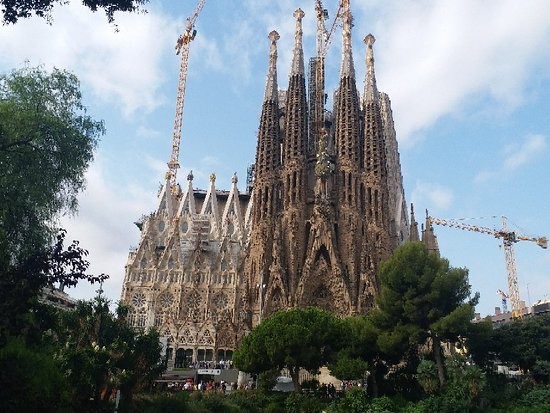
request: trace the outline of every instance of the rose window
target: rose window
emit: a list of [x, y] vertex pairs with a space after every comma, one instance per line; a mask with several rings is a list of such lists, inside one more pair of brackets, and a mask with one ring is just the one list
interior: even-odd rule
[[169, 293], [163, 293], [159, 298], [159, 304], [163, 307], [168, 307], [172, 305], [173, 303], [173, 295]]
[[226, 295], [223, 293], [219, 293], [221, 294], [216, 295], [213, 301], [214, 301], [215, 306], [219, 308], [224, 308], [226, 307], [228, 303], [228, 299]]
[[133, 306], [137, 307], [141, 307], [145, 304], [146, 300], [145, 295], [142, 293], [137, 293], [133, 295], [132, 302]]

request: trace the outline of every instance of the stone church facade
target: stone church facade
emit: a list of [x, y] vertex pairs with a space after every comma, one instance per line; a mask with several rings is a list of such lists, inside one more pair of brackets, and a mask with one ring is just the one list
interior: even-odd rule
[[[191, 361], [229, 360], [241, 338], [265, 317], [280, 309], [301, 306], [318, 306], [340, 315], [365, 314], [373, 307], [378, 288], [377, 272], [380, 262], [388, 258], [396, 247], [405, 241], [419, 239], [417, 226], [412, 213], [410, 226], [406, 208], [398, 150], [389, 97], [378, 91], [375, 78], [372, 34], [366, 37], [366, 73], [362, 97], [358, 91], [351, 46], [352, 17], [349, 8], [343, 10], [343, 42], [339, 83], [331, 113], [312, 101], [324, 97], [323, 58], [312, 58], [307, 80], [302, 45], [302, 10], [295, 11], [296, 27], [293, 58], [287, 90], [279, 91], [277, 75], [277, 31], [269, 34], [269, 66], [258, 132], [253, 185], [248, 192], [240, 193], [234, 175], [229, 191], [218, 190], [214, 173], [206, 191], [194, 189], [191, 172], [184, 187], [171, 188], [168, 179], [159, 192], [157, 210], [136, 223], [142, 232], [138, 247], [129, 254], [121, 298], [130, 308], [128, 322], [138, 328], [156, 327], [167, 343], [170, 364], [178, 366]], [[433, 232], [425, 231], [432, 244], [437, 247]]]

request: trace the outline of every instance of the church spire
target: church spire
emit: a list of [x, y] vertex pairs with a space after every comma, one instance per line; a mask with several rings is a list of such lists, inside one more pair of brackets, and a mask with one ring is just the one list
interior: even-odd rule
[[273, 214], [278, 206], [277, 173], [281, 163], [280, 154], [281, 140], [279, 123], [280, 113], [278, 102], [277, 73], [276, 65], [277, 55], [276, 41], [281, 37], [275, 30], [268, 35], [270, 42], [269, 64], [264, 98], [258, 132], [258, 140], [256, 156], [254, 189], [255, 195], [255, 222]]
[[366, 69], [364, 91], [365, 134], [364, 138], [363, 159], [363, 165], [366, 172], [378, 178], [387, 176], [387, 166], [384, 137], [383, 122], [380, 109], [379, 98], [376, 83], [374, 69], [373, 44], [375, 40], [374, 35], [370, 34], [365, 37], [364, 41], [367, 46]]
[[439, 257], [439, 248], [438, 244], [437, 237], [434, 232], [434, 229], [432, 224], [427, 209], [426, 211], [426, 217], [425, 226], [422, 230], [422, 241], [425, 245], [427, 250], [434, 253]]
[[300, 8], [293, 13], [296, 20], [295, 45], [287, 92], [285, 105], [284, 128], [285, 132], [282, 136], [282, 161], [285, 166], [284, 174], [290, 175], [284, 184], [286, 190], [295, 194], [292, 199], [285, 198], [285, 205], [302, 199], [305, 192], [305, 182], [306, 176], [304, 172], [308, 133], [307, 122], [307, 99], [305, 83], [304, 66], [302, 43], [302, 20], [305, 14]]
[[267, 77], [266, 86], [264, 97], [264, 102], [269, 100], [273, 101], [277, 101], [278, 92], [277, 79], [277, 47], [276, 43], [280, 37], [277, 31], [270, 32], [268, 37], [270, 41], [269, 65]]
[[351, 30], [353, 18], [351, 13], [350, 4], [350, 0], [342, 0], [342, 19], [343, 23], [342, 34], [343, 41], [342, 52], [341, 73], [340, 74], [341, 78], [346, 77], [355, 78], [355, 73], [353, 61], [352, 50]]
[[414, 206], [411, 202], [410, 219], [410, 226], [409, 241], [420, 241], [418, 229], [418, 224], [415, 218], [414, 210]]
[[366, 70], [365, 81], [364, 98], [365, 102], [378, 101], [378, 92], [376, 84], [374, 65], [373, 45], [376, 39], [372, 34], [368, 34], [365, 38], [364, 41], [367, 46], [366, 61]]
[[302, 24], [302, 20], [305, 14], [302, 9], [298, 8], [293, 15], [296, 19], [295, 39], [295, 43], [293, 55], [292, 65], [291, 69], [290, 76], [297, 75], [304, 75], [304, 59], [302, 43], [303, 35]]

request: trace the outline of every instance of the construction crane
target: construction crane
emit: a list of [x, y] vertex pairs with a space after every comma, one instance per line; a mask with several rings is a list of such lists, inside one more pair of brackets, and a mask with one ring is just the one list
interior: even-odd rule
[[509, 290], [508, 295], [511, 301], [512, 307], [512, 318], [521, 318], [523, 315], [523, 310], [521, 305], [516, 267], [514, 250], [513, 245], [520, 241], [527, 241], [534, 242], [545, 250], [547, 247], [547, 237], [531, 237], [519, 235], [508, 229], [506, 216], [502, 216], [502, 221], [503, 225], [502, 229], [494, 229], [487, 227], [466, 224], [456, 219], [441, 219], [428, 216], [428, 222], [431, 224], [446, 226], [463, 230], [482, 233], [494, 236], [495, 238], [502, 239], [504, 249], [507, 272]]
[[172, 141], [171, 156], [168, 165], [168, 170], [167, 175], [172, 193], [177, 194], [177, 184], [176, 179], [179, 166], [179, 156], [181, 137], [181, 133], [185, 93], [187, 74], [188, 70], [189, 50], [190, 44], [196, 37], [195, 23], [206, 1], [207, 0], [199, 0], [194, 13], [191, 17], [187, 18], [185, 30], [179, 37], [176, 44], [176, 54], [181, 56], [178, 85], [177, 89], [176, 108]]
[[506, 313], [507, 311], [507, 300], [509, 297], [507, 294], [502, 291], [503, 290], [498, 289], [496, 292], [497, 294], [501, 296], [502, 301], [502, 309], [503, 313]]
[[317, 20], [316, 41], [316, 57], [310, 60], [310, 105], [311, 121], [310, 128], [313, 138], [313, 146], [315, 153], [317, 150], [317, 142], [321, 134], [322, 128], [324, 127], [325, 85], [325, 69], [324, 60], [332, 40], [332, 36], [341, 17], [344, 3], [350, 0], [341, 0], [335, 17], [328, 31], [325, 25], [325, 20], [329, 19], [328, 11], [323, 6], [321, 0], [316, 0], [315, 4], [315, 8]]

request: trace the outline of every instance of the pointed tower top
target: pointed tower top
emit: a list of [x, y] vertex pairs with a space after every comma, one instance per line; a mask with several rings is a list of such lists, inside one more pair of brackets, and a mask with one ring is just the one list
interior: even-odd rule
[[189, 181], [193, 181], [194, 177], [193, 175], [193, 171], [191, 169], [189, 173], [187, 176], [187, 180]]
[[297, 75], [304, 75], [304, 62], [302, 42], [303, 33], [302, 26], [302, 20], [305, 14], [302, 9], [298, 8], [293, 15], [296, 19], [295, 39], [295, 43], [293, 55], [292, 65], [291, 69], [290, 76]]
[[426, 211], [426, 219], [425, 226], [422, 232], [422, 241], [425, 245], [428, 251], [433, 252], [439, 256], [439, 248], [438, 244], [437, 237], [434, 232], [434, 230], [427, 208]]
[[271, 31], [268, 36], [268, 38], [270, 41], [269, 65], [267, 77], [266, 86], [264, 97], [264, 102], [269, 100], [273, 101], [277, 101], [278, 92], [277, 79], [277, 71], [276, 67], [277, 59], [277, 48], [276, 43], [280, 38], [280, 37], [277, 31]]
[[414, 206], [411, 202], [410, 224], [410, 228], [409, 239], [411, 241], [419, 241], [420, 239], [418, 229], [418, 224], [415, 218], [414, 210]]
[[237, 184], [238, 181], [237, 172], [234, 172], [234, 173], [231, 179], [232, 184]]
[[366, 61], [365, 87], [364, 94], [364, 98], [365, 102], [377, 101], [378, 97], [378, 92], [376, 82], [374, 66], [373, 45], [376, 39], [372, 34], [368, 34], [365, 38], [364, 41], [367, 46]]
[[342, 21], [343, 27], [342, 31], [343, 41], [342, 53], [341, 74], [340, 73], [341, 78], [347, 76], [355, 79], [355, 73], [352, 54], [351, 33], [352, 23], [353, 19], [350, 8], [350, 0], [342, 0]]

